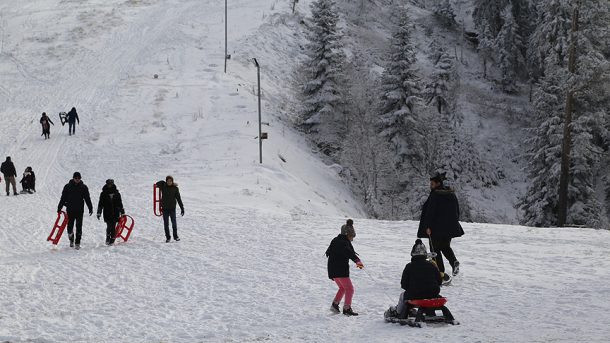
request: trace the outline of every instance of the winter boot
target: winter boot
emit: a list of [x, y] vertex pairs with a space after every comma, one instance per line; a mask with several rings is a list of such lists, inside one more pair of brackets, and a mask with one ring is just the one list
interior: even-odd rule
[[166, 243], [170, 243], [171, 241], [172, 240], [168, 238], [167, 240], [166, 238]]
[[459, 265], [460, 265], [459, 261], [456, 260], [453, 265], [452, 275], [455, 276], [459, 274]]
[[343, 313], [344, 315], [349, 316], [358, 316], [358, 313], [353, 312], [352, 308], [351, 307], [346, 309], [344, 306]]
[[181, 238], [177, 237], [176, 236], [175, 241], [180, 241], [180, 239]]
[[74, 247], [74, 234], [69, 234], [69, 235], [70, 247]]
[[334, 302], [332, 302], [330, 310], [335, 313], [338, 314], [341, 312], [339, 308], [339, 304], [338, 304]]
[[75, 247], [76, 250], [79, 250], [80, 248], [80, 244], [76, 244]]

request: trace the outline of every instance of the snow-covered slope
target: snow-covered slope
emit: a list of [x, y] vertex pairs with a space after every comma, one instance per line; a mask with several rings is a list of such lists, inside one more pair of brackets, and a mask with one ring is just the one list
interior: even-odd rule
[[[360, 208], [332, 170], [319, 161], [305, 142], [276, 116], [291, 65], [285, 60], [298, 49], [298, 20], [290, 17], [288, 3], [271, 0], [230, 0], [230, 73], [223, 74], [223, 2], [202, 0], [132, 0], [78, 1], [56, 0], [0, 1], [0, 154], [12, 156], [20, 174], [29, 164], [37, 174], [37, 194], [0, 198], [0, 341], [67, 342], [332, 341], [430, 340], [453, 341], [600, 341], [605, 339], [610, 304], [598, 299], [606, 292], [609, 266], [603, 250], [610, 242], [608, 232], [569, 229], [559, 230], [479, 225], [466, 225], [467, 235], [454, 243], [464, 274], [443, 292], [461, 326], [417, 330], [384, 324], [381, 314], [398, 295], [400, 276], [417, 227], [413, 222], [384, 222], [356, 219], [356, 246], [367, 268], [353, 273], [356, 292], [354, 307], [363, 314], [356, 319], [329, 315], [327, 308], [336, 288], [326, 277], [324, 251], [346, 216], [363, 216]], [[110, 248], [104, 247], [104, 224], [86, 216], [81, 251], [69, 249], [65, 236], [56, 250], [45, 240], [51, 228], [62, 187], [76, 170], [82, 173], [96, 203], [103, 180], [113, 178], [121, 190], [127, 212], [137, 220], [130, 242]], [[179, 219], [180, 243], [164, 244], [161, 221], [152, 215], [151, 183], [171, 173], [180, 184], [187, 215]], [[257, 56], [262, 66], [265, 129], [271, 137], [264, 145], [264, 165], [258, 165], [256, 98], [253, 91], [257, 74], [249, 59]], [[57, 112], [77, 107], [82, 123], [71, 138], [59, 124]], [[49, 142], [42, 139], [37, 119], [43, 110], [55, 121]]]

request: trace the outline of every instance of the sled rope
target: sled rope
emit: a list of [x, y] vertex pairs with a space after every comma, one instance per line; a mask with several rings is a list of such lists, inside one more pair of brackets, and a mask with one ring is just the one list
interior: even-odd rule
[[384, 288], [380, 287], [379, 283], [364, 269], [361, 270], [364, 271], [364, 272], [373, 282], [380, 290], [381, 288], [382, 293], [389, 299], [391, 303], [392, 303], [396, 302], [385, 292]]

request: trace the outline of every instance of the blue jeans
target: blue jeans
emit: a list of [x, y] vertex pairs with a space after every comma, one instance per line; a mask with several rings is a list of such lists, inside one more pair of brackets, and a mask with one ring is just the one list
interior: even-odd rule
[[174, 239], [178, 238], [177, 230], [176, 217], [176, 209], [174, 208], [172, 209], [163, 209], [163, 215], [164, 227], [166, 238], [168, 241], [171, 237], [169, 231], [169, 219], [171, 218]]

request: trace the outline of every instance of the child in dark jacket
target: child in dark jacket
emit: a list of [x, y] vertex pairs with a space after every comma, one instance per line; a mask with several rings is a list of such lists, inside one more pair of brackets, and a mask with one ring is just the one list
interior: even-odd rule
[[343, 315], [356, 316], [359, 315], [353, 311], [351, 307], [352, 298], [354, 293], [354, 289], [349, 276], [349, 259], [355, 262], [358, 268], [362, 269], [364, 267], [353, 247], [351, 243], [356, 235], [353, 225], [353, 220], [348, 219], [346, 224], [341, 227], [341, 233], [331, 241], [331, 243], [326, 252], [328, 259], [328, 277], [336, 283], [339, 289], [331, 305], [331, 312], [340, 313], [339, 304], [345, 294], [345, 299], [343, 309]]
[[434, 263], [427, 260], [428, 254], [425, 246], [421, 240], [417, 239], [412, 249], [411, 256], [411, 262], [406, 265], [402, 274], [401, 285], [405, 291], [401, 293], [396, 310], [400, 318], [406, 318], [408, 314], [409, 308], [407, 301], [415, 299], [427, 299], [440, 297], [439, 293], [442, 280], [441, 275], [437, 267]]

